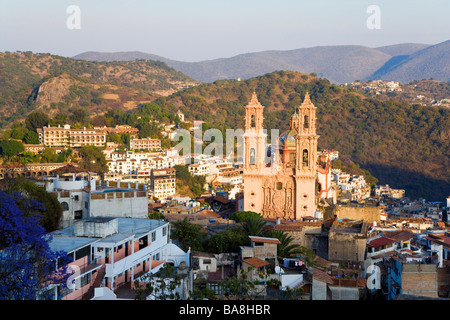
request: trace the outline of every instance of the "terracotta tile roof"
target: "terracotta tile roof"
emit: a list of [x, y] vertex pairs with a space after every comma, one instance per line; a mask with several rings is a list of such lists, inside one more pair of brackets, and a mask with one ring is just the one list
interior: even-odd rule
[[152, 260], [151, 263], [151, 267], [152, 269], [166, 262], [164, 261]]
[[88, 170], [77, 167], [71, 164], [67, 164], [67, 165], [53, 170], [50, 172], [57, 174], [71, 173], [75, 173], [88, 172]]
[[397, 242], [396, 241], [385, 237], [381, 237], [376, 239], [375, 239], [371, 241], [366, 245], [374, 248], [393, 243]]
[[273, 229], [277, 230], [288, 231], [301, 231], [303, 228], [303, 226], [299, 225], [280, 224], [279, 224], [273, 227]]
[[248, 264], [253, 267], [258, 268], [265, 266], [270, 265], [270, 263], [264, 260], [260, 259], [256, 257], [251, 257], [253, 258], [248, 258], [243, 260], [243, 262]]
[[213, 211], [209, 210], [203, 210], [196, 213], [195, 214], [196, 216], [208, 218], [220, 218], [221, 216]]
[[397, 254], [398, 253], [394, 250], [391, 251], [382, 253], [378, 255], [373, 256], [370, 258], [374, 260], [378, 259], [383, 258], [388, 258], [392, 256]]
[[385, 236], [386, 237], [393, 240], [397, 242], [410, 240], [411, 239], [417, 237], [412, 233], [408, 231], [400, 230], [398, 231], [383, 231], [383, 233]]
[[317, 256], [315, 258], [315, 265], [318, 267], [327, 269], [327, 268], [331, 267], [332, 263], [329, 261], [321, 257]]
[[364, 277], [359, 277], [357, 283], [358, 287], [360, 287], [365, 288], [367, 284], [367, 279], [363, 278]]
[[313, 268], [311, 271], [314, 280], [315, 279], [324, 282], [331, 285], [333, 284], [333, 281], [330, 275], [329, 276], [326, 272]]
[[214, 197], [213, 201], [217, 201], [221, 203], [226, 204], [230, 203], [230, 200], [227, 199], [221, 196], [218, 196]]
[[263, 237], [249, 236], [250, 240], [253, 242], [264, 243], [268, 243], [281, 244], [280, 240], [279, 240], [276, 238], [269, 238]]

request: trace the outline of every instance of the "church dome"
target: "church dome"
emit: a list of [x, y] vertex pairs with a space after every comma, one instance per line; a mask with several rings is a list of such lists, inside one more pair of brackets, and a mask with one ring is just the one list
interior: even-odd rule
[[295, 138], [297, 135], [297, 131], [295, 130], [290, 130], [283, 132], [280, 136], [280, 148], [285, 149], [295, 149], [296, 146], [296, 142]]

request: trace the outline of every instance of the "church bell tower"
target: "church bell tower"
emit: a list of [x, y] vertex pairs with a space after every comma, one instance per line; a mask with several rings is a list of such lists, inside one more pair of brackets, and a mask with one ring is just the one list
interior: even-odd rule
[[262, 205], [261, 192], [263, 185], [262, 176], [265, 168], [266, 144], [267, 135], [264, 130], [263, 125], [263, 112], [264, 108], [258, 100], [255, 92], [254, 91], [252, 97], [245, 109], [245, 120], [244, 143], [244, 173], [243, 177], [245, 186], [244, 191], [244, 211], [262, 212]]
[[317, 148], [319, 136], [316, 133], [316, 108], [311, 101], [308, 93], [306, 93], [303, 103], [297, 108], [298, 118], [296, 144], [296, 163], [295, 168], [296, 194], [296, 217], [299, 218], [303, 216], [314, 216], [316, 204], [315, 198], [315, 189], [317, 174]]

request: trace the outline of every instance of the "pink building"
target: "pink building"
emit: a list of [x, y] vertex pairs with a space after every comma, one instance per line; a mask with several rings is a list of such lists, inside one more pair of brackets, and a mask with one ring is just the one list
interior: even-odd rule
[[106, 287], [114, 292], [123, 288], [131, 289], [134, 280], [147, 273], [154, 273], [166, 263], [172, 264], [176, 267], [183, 262], [189, 266], [188, 254], [169, 241], [169, 222], [147, 219], [123, 218], [99, 218], [84, 219], [67, 228], [53, 232], [53, 241], [49, 244], [54, 251], [64, 250], [74, 259], [70, 266], [73, 272], [66, 285], [46, 288], [49, 299], [62, 300], [87, 300], [93, 298], [95, 288]]

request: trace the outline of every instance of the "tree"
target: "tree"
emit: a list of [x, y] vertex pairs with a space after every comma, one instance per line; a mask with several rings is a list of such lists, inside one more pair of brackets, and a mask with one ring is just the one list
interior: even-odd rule
[[[38, 215], [25, 216], [20, 208], [32, 211], [41, 208], [41, 204], [33, 200], [24, 199], [17, 191], [11, 194], [0, 191], [0, 300], [33, 300], [37, 298], [39, 292], [45, 285], [62, 283], [67, 280], [68, 275], [66, 268], [69, 258], [65, 252], [53, 252], [50, 248], [49, 243], [52, 238], [39, 223]], [[58, 260], [58, 268], [55, 267]]]
[[43, 151], [41, 155], [41, 162], [44, 163], [54, 163], [58, 161], [58, 156], [56, 153], [55, 149], [48, 147], [46, 147]]
[[25, 136], [29, 130], [24, 127], [19, 123], [14, 123], [11, 130], [10, 137], [10, 138], [18, 140], [23, 140]]
[[95, 146], [83, 146], [79, 152], [81, 157], [80, 166], [85, 169], [89, 171], [94, 172], [101, 174], [107, 172], [109, 170], [105, 156], [101, 149]]
[[171, 264], [166, 264], [154, 274], [150, 273], [145, 274], [134, 282], [135, 288], [134, 290], [135, 294], [135, 300], [144, 300], [148, 298], [152, 300], [178, 300], [181, 298], [180, 294], [177, 290], [181, 283], [181, 276], [175, 273], [175, 269]]
[[235, 211], [230, 217], [230, 219], [235, 221], [236, 223], [243, 222], [248, 218], [252, 217], [255, 218], [262, 218], [262, 216], [258, 213], [250, 211]]
[[138, 113], [142, 115], [150, 116], [153, 119], [157, 119], [159, 116], [161, 112], [161, 107], [157, 104], [153, 102], [149, 102], [151, 103], [145, 103], [139, 108]]
[[288, 234], [280, 230], [273, 230], [271, 236], [274, 238], [276, 238], [282, 243], [277, 245], [277, 251], [278, 259], [280, 262], [283, 258], [290, 257], [291, 257], [301, 252], [300, 245], [296, 244], [292, 244], [292, 243], [294, 239]]
[[172, 224], [172, 229], [175, 232], [172, 234], [172, 238], [180, 243], [181, 247], [185, 250], [189, 247], [193, 250], [202, 251], [202, 240], [205, 234], [205, 233], [201, 231], [202, 227], [198, 225], [193, 224], [188, 221], [186, 217], [183, 220], [177, 221]]
[[246, 232], [247, 232], [248, 236], [263, 236], [261, 237], [269, 236], [270, 234], [267, 227], [267, 222], [263, 219], [259, 217], [248, 217], [244, 222], [243, 227]]
[[212, 235], [207, 239], [205, 240], [204, 245], [206, 251], [214, 253], [235, 252], [239, 252], [240, 246], [249, 245], [249, 239], [247, 235], [244, 230], [240, 227], [232, 227], [225, 230]]
[[39, 208], [34, 208], [30, 211], [28, 207], [23, 207], [21, 208], [24, 215], [29, 216], [35, 215], [39, 216], [39, 222], [47, 232], [51, 232], [57, 229], [62, 215], [62, 208], [60, 202], [43, 188], [35, 184], [35, 183], [24, 178], [21, 178], [13, 180], [6, 191], [11, 194], [18, 191], [27, 202], [39, 201], [43, 207]]
[[74, 124], [76, 123], [80, 123], [82, 125], [88, 124], [87, 123], [89, 115], [87, 110], [86, 109], [78, 108], [69, 116], [69, 120]]
[[37, 133], [33, 131], [28, 131], [24, 136], [23, 140], [24, 140], [26, 144], [39, 144], [39, 137]]
[[67, 162], [72, 158], [73, 154], [73, 149], [69, 148], [67, 149], [65, 149], [60, 152], [57, 157], [57, 162], [61, 163], [66, 162]]
[[68, 115], [65, 113], [61, 113], [61, 112], [57, 114], [56, 114], [54, 118], [52, 118], [50, 122], [52, 126], [58, 126], [58, 125], [62, 126], [66, 124], [67, 124], [68, 120]]
[[[258, 299], [258, 292], [255, 292], [256, 286], [255, 281], [248, 277], [245, 271], [241, 269], [239, 274], [234, 275], [234, 276], [227, 279], [221, 283], [222, 289], [224, 294], [224, 298], [230, 299], [247, 300]], [[280, 281], [274, 278], [270, 278], [270, 274], [261, 274], [257, 277], [264, 283], [263, 290], [264, 292], [268, 286], [273, 286], [277, 287], [281, 285]], [[248, 271], [251, 272], [254, 268], [249, 267]]]
[[49, 123], [49, 118], [47, 114], [42, 111], [35, 111], [28, 115], [26, 119], [25, 120], [25, 125], [28, 130], [37, 132], [36, 131], [37, 128], [41, 128], [45, 126]]
[[176, 170], [176, 174], [177, 184], [183, 185], [184, 186], [188, 186], [188, 187], [195, 197], [196, 196], [200, 196], [204, 191], [204, 185], [206, 182], [206, 178], [203, 176], [192, 176], [186, 166], [182, 165], [175, 165], [174, 167]]
[[6, 156], [8, 160], [12, 157], [17, 155], [25, 151], [25, 149], [23, 143], [19, 141], [11, 140], [3, 140], [1, 141], [0, 142], [0, 153], [2, 156]]

